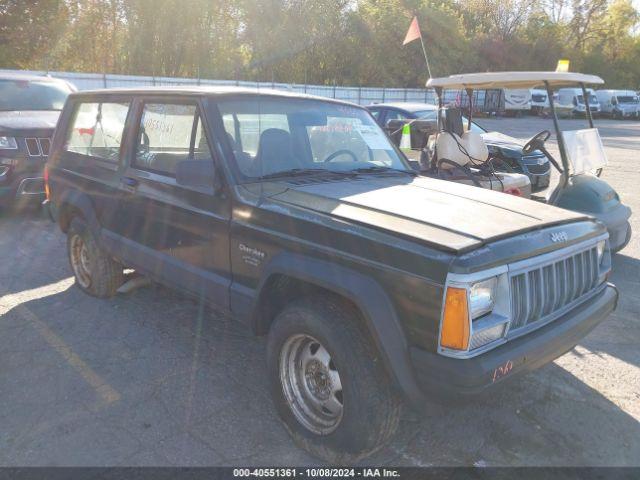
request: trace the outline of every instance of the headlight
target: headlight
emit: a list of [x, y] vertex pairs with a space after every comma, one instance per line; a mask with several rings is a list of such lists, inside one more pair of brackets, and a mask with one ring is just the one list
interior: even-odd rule
[[476, 319], [487, 313], [491, 312], [493, 309], [495, 301], [495, 292], [497, 285], [497, 278], [495, 277], [490, 279], [475, 283], [471, 287], [469, 292], [470, 314], [472, 320]]
[[14, 137], [2, 136], [0, 136], [0, 149], [17, 149], [17, 143]]
[[510, 301], [508, 283], [508, 277], [506, 269], [496, 269], [499, 275], [477, 280], [478, 276], [451, 275], [446, 290], [440, 332], [440, 341], [441, 353], [452, 356], [468, 356], [472, 351], [501, 339], [505, 336], [508, 330], [510, 313]]

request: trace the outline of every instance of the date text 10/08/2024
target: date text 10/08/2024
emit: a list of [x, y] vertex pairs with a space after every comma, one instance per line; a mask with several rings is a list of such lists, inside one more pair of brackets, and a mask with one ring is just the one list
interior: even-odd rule
[[280, 478], [293, 478], [297, 477], [320, 478], [325, 478], [329, 477], [334, 478], [395, 478], [400, 477], [399, 470], [383, 468], [307, 468], [303, 469], [289, 468], [258, 468], [254, 469], [246, 468], [238, 468], [233, 470], [233, 477]]

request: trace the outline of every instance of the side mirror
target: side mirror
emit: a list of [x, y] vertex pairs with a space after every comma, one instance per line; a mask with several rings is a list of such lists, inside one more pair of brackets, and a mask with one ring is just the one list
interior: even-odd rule
[[179, 185], [193, 187], [214, 187], [215, 179], [215, 168], [213, 164], [213, 160], [211, 158], [204, 160], [186, 160], [178, 163], [176, 167], [176, 181]]

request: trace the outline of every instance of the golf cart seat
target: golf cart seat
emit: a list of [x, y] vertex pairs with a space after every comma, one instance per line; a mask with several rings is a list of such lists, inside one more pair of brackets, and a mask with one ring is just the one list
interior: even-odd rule
[[446, 159], [447, 161], [440, 164], [439, 168], [446, 169], [450, 169], [455, 168], [455, 164], [462, 166], [472, 163], [481, 163], [487, 161], [489, 153], [488, 149], [483, 139], [479, 134], [472, 132], [466, 132], [459, 136], [454, 133], [444, 132], [437, 136], [436, 147], [439, 160]]

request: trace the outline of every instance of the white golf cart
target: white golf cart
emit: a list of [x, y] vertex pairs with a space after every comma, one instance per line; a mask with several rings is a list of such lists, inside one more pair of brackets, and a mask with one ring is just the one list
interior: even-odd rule
[[618, 194], [602, 179], [598, 178], [607, 162], [603, 146], [598, 131], [594, 126], [589, 103], [585, 102], [585, 114], [590, 128], [563, 132], [560, 128], [552, 91], [564, 87], [580, 86], [584, 98], [588, 98], [586, 85], [599, 85], [605, 82], [598, 76], [569, 72], [492, 72], [454, 75], [447, 77], [429, 79], [426, 86], [435, 89], [441, 114], [437, 116], [437, 133], [429, 167], [440, 171], [458, 166], [471, 164], [475, 166], [487, 161], [488, 153], [485, 145], [471, 129], [473, 106], [470, 100], [467, 116], [468, 125], [465, 131], [459, 128], [460, 111], [451, 115], [444, 103], [444, 89], [466, 90], [469, 99], [473, 99], [473, 90], [502, 88], [513, 89], [527, 89], [541, 87], [547, 91], [561, 162], [557, 161], [546, 149], [545, 142], [552, 134], [547, 129], [532, 137], [522, 149], [525, 155], [538, 149], [543, 152], [560, 174], [558, 185], [550, 188], [546, 197], [536, 199], [564, 208], [589, 214], [601, 221], [608, 227], [612, 251], [619, 251], [627, 245], [631, 236], [630, 218], [631, 210], [620, 202]]

